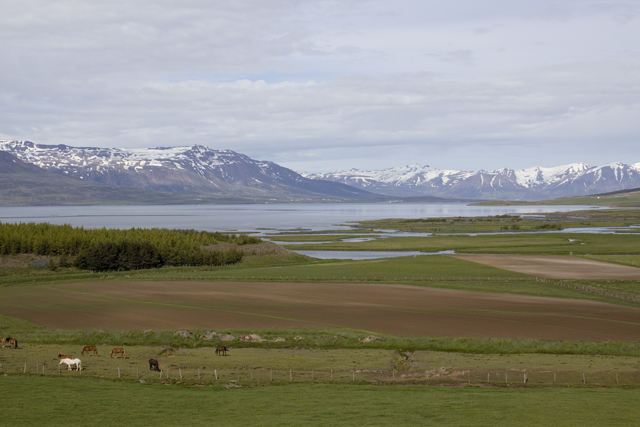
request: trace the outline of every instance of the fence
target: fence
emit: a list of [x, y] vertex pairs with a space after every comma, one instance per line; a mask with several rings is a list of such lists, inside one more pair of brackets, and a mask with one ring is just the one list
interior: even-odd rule
[[230, 369], [180, 367], [166, 367], [159, 372], [149, 370], [148, 366], [125, 366], [101, 365], [95, 362], [83, 365], [81, 370], [68, 370], [67, 366], [45, 362], [37, 364], [14, 364], [0, 363], [0, 374], [13, 375], [37, 375], [51, 377], [88, 377], [146, 382], [151, 383], [173, 383], [223, 385], [256, 385], [298, 383], [331, 383], [342, 384], [365, 383], [375, 384], [392, 383], [441, 384], [462, 384], [504, 386], [540, 386], [545, 387], [566, 386], [613, 387], [640, 387], [640, 370], [614, 372], [540, 371], [507, 369], [501, 370], [456, 370], [444, 371], [440, 370], [417, 372], [398, 372], [388, 369], [376, 369], [368, 370], [354, 369], [306, 370], [255, 368]]

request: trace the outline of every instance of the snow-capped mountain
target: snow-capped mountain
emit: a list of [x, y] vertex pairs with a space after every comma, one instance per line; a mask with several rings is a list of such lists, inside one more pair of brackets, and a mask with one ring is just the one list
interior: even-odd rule
[[279, 199], [363, 199], [377, 197], [365, 191], [337, 183], [306, 178], [295, 172], [271, 162], [258, 161], [230, 150], [215, 150], [202, 146], [137, 149], [117, 149], [35, 144], [27, 141], [0, 141], [0, 150], [10, 152], [20, 160], [40, 167], [47, 170], [61, 173], [71, 177], [117, 186], [134, 187], [165, 192]]
[[401, 197], [433, 196], [457, 198], [539, 200], [552, 198], [585, 195], [615, 191], [640, 187], [640, 163], [630, 165], [614, 163], [596, 167], [591, 167], [583, 163], [575, 163], [566, 165], [548, 168], [538, 166], [519, 170], [505, 168], [492, 171], [476, 171], [442, 170], [428, 166], [414, 165], [374, 171], [362, 171], [354, 169], [323, 174], [301, 174], [307, 178], [335, 181], [380, 194]]

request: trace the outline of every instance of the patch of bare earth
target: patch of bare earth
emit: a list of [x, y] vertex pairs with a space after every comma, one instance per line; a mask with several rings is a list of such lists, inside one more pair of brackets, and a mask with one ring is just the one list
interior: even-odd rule
[[540, 338], [582, 340], [640, 340], [640, 309], [587, 301], [492, 294], [397, 285], [367, 284], [331, 284], [231, 282], [93, 282], [31, 287], [0, 288], [0, 313], [24, 319], [53, 328], [149, 329], [210, 328], [325, 327], [338, 326], [403, 336], [449, 336], [472, 337]]
[[620, 265], [568, 256], [544, 256], [522, 255], [482, 255], [450, 255], [456, 258], [516, 272], [547, 278], [564, 279], [597, 279], [620, 280], [640, 280], [640, 268]]

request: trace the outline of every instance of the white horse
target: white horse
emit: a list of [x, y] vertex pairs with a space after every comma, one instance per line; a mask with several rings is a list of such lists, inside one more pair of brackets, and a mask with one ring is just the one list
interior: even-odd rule
[[80, 371], [82, 370], [81, 361], [81, 360], [77, 358], [73, 359], [66, 358], [62, 359], [61, 359], [59, 364], [65, 363], [68, 367], [68, 370], [71, 371], [72, 369], [72, 365], [75, 365], [77, 370]]

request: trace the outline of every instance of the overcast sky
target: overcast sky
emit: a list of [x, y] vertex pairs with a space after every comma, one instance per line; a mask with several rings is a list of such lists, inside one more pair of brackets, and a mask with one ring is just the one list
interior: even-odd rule
[[599, 1], [579, 0], [397, 0], [391, 1], [337, 0], [224, 0], [76, 1], [0, 0], [0, 140], [26, 140], [47, 144], [134, 148], [200, 144], [216, 149], [230, 149], [260, 160], [269, 160], [298, 171], [325, 172], [354, 168], [373, 170], [416, 163], [441, 168], [470, 170], [558, 165], [575, 162], [599, 165], [615, 161], [640, 163], [640, 0]]

